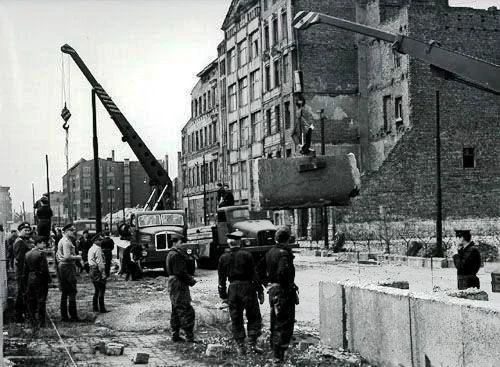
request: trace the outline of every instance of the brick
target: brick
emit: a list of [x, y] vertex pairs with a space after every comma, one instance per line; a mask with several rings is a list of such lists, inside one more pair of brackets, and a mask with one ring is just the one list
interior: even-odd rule
[[119, 356], [123, 354], [124, 348], [124, 344], [118, 343], [110, 343], [106, 344], [106, 352], [105, 354], [109, 356]]
[[132, 360], [134, 364], [148, 364], [149, 360], [149, 355], [148, 353], [138, 352]]

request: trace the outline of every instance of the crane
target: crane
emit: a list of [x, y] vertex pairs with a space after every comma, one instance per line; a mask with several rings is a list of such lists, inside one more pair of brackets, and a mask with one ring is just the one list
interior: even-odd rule
[[399, 34], [394, 34], [361, 24], [317, 12], [299, 11], [294, 18], [292, 24], [295, 29], [302, 30], [308, 28], [313, 25], [322, 23], [358, 33], [380, 40], [392, 43], [392, 47], [397, 53], [407, 54], [430, 64], [432, 69], [439, 75], [447, 79], [451, 79], [500, 96], [500, 66], [477, 58], [443, 48], [435, 41], [425, 42]]
[[159, 207], [169, 210], [172, 206], [172, 182], [166, 171], [151, 152], [147, 146], [122, 113], [105, 90], [97, 81], [76, 51], [70, 45], [66, 44], [61, 47], [61, 51], [71, 56], [74, 61], [91, 85], [99, 99], [122, 134], [122, 141], [128, 144], [140, 162], [149, 177], [149, 185], [154, 188], [144, 209], [148, 207], [153, 199], [155, 194], [157, 194], [156, 203], [152, 206], [154, 211]]

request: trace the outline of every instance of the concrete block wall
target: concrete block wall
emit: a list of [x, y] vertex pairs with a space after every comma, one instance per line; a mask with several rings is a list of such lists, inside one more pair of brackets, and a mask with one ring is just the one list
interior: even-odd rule
[[322, 344], [335, 348], [342, 348], [359, 353], [371, 363], [380, 367], [461, 366], [465, 367], [500, 366], [500, 349], [497, 342], [500, 331], [500, 308], [483, 301], [474, 301], [454, 298], [438, 294], [417, 294], [404, 290], [378, 286], [352, 283], [336, 284], [329, 282], [320, 282], [320, 336]]

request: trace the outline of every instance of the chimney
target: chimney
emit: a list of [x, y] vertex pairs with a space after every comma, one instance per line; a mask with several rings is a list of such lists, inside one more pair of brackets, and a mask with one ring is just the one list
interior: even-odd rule
[[114, 163], [115, 159], [115, 152], [113, 149], [111, 152], [111, 159]]

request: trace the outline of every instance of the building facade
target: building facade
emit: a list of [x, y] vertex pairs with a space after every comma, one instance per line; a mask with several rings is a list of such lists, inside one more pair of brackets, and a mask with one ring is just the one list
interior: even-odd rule
[[179, 184], [179, 190], [182, 195], [182, 207], [186, 210], [189, 226], [204, 226], [214, 222], [217, 205], [217, 183], [224, 180], [224, 176], [220, 174], [220, 167], [219, 156], [220, 150], [219, 95], [217, 91], [218, 81], [218, 61], [213, 61], [197, 74], [198, 81], [191, 93], [191, 117], [182, 130], [182, 153], [179, 157], [179, 167], [178, 171], [182, 178]]
[[[101, 212], [102, 216], [111, 212], [115, 212], [123, 208], [128, 208], [145, 205], [151, 192], [148, 176], [139, 161], [131, 161], [127, 159], [123, 161], [115, 161], [114, 158], [99, 159], [99, 181], [101, 201]], [[96, 208], [95, 196], [96, 190], [94, 168], [94, 160], [86, 160], [82, 158], [63, 176], [64, 218], [69, 218], [73, 220], [95, 218]]]
[[[498, 129], [500, 107], [496, 96], [433, 75], [427, 64], [393, 50], [392, 45], [334, 27], [318, 25], [301, 31], [294, 30], [291, 25], [293, 17], [298, 11], [316, 11], [425, 41], [438, 40], [444, 47], [500, 64], [500, 52], [496, 46], [500, 12], [495, 8], [484, 10], [449, 7], [447, 0], [316, 0], [233, 0], [222, 25], [224, 38], [217, 48], [219, 144], [211, 154], [218, 154], [219, 180], [230, 185], [237, 204], [253, 205], [252, 160], [297, 156], [305, 124], [313, 124], [312, 147], [318, 154], [324, 149], [327, 155], [355, 154], [363, 179], [361, 195], [347, 208], [329, 209], [330, 229], [334, 229], [333, 222], [347, 217], [355, 221], [379, 219], [381, 211], [399, 216], [431, 218], [435, 215], [436, 174], [435, 169], [436, 151], [435, 147], [436, 91], [441, 92], [441, 115], [443, 216], [498, 216], [500, 205], [500, 134], [491, 134]], [[323, 220], [318, 209], [272, 212], [275, 223], [291, 225], [299, 237], [317, 238], [324, 233]], [[183, 162], [204, 157], [203, 150], [194, 144], [186, 145], [183, 132]], [[180, 168], [183, 183], [194, 176], [188, 165]]]
[[6, 223], [12, 221], [12, 200], [10, 194], [10, 187], [2, 186], [0, 186], [0, 224], [2, 224], [6, 229]]

